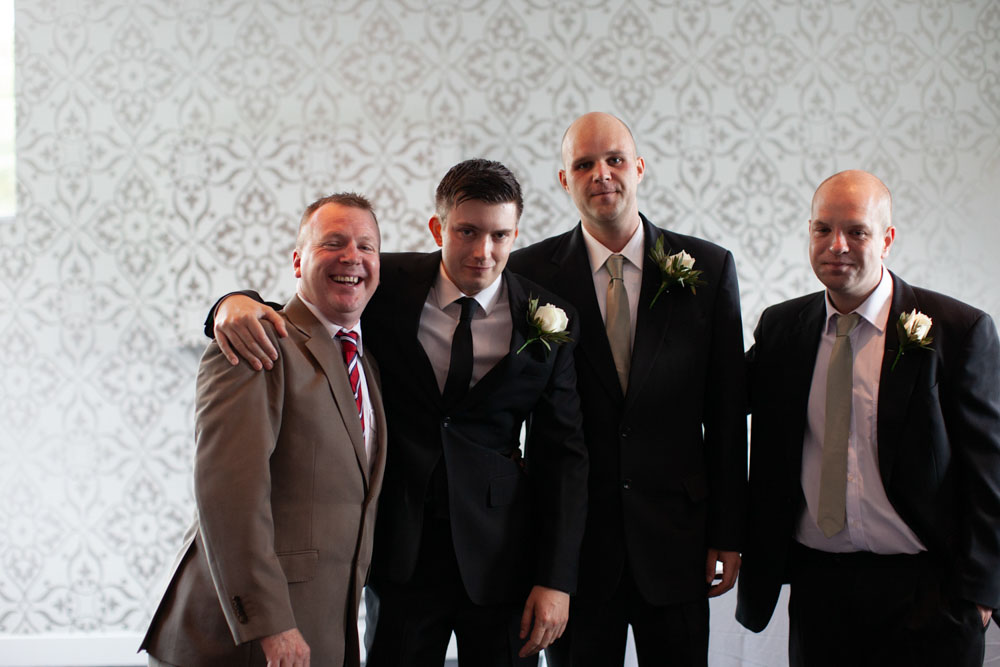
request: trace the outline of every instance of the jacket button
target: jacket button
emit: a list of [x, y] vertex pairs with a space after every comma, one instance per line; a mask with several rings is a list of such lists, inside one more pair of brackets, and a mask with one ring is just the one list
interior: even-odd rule
[[632, 481], [631, 479], [627, 478], [622, 482], [622, 488], [626, 490], [627, 490], [631, 489]]
[[451, 421], [450, 417], [443, 418], [442, 425], [445, 429], [446, 428], [450, 426]]

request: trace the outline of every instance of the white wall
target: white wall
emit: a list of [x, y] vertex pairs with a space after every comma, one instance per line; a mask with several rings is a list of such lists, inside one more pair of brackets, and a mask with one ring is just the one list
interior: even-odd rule
[[722, 243], [736, 253], [748, 333], [763, 306], [817, 288], [804, 255], [808, 199], [816, 183], [834, 171], [855, 166], [874, 170], [894, 189], [898, 240], [890, 265], [911, 282], [951, 293], [1000, 316], [997, 205], [1000, 177], [1000, 6], [995, 0], [915, 1], [580, 0], [576, 1], [268, 0], [19, 0], [16, 4], [19, 213], [13, 223], [0, 224], [0, 339], [5, 341], [0, 402], [0, 638], [133, 633], [143, 630], [192, 509], [190, 474], [194, 369], [204, 341], [199, 327], [207, 307], [219, 293], [248, 285], [279, 301], [290, 295], [292, 232], [304, 203], [332, 190], [356, 189], [374, 197], [383, 226], [385, 250], [431, 249], [426, 224], [434, 185], [450, 164], [473, 155], [501, 159], [523, 179], [528, 196], [519, 245], [565, 230], [577, 219], [555, 179], [560, 135], [571, 118], [588, 109], [611, 110], [631, 123], [649, 170], [640, 190], [640, 207], [655, 223]]

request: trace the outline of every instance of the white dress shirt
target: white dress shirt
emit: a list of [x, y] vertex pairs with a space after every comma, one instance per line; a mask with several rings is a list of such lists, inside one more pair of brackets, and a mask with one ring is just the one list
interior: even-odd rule
[[[375, 436], [376, 425], [372, 406], [369, 394], [367, 380], [363, 365], [358, 363], [359, 379], [362, 397], [362, 409], [364, 416], [364, 444], [370, 475], [374, 461], [373, 447], [376, 441]], [[359, 358], [363, 356], [363, 340], [360, 321], [353, 328], [348, 328], [337, 325], [328, 320], [324, 315], [299, 292], [297, 292], [299, 298], [303, 303], [324, 327], [333, 339], [341, 353], [340, 360], [343, 364], [343, 352], [340, 341], [335, 338], [341, 329], [350, 332], [356, 332], [358, 336], [357, 351]]]
[[[509, 353], [513, 326], [506, 286], [501, 275], [491, 284], [472, 297], [477, 303], [471, 324], [473, 344], [473, 369], [470, 386], [474, 385]], [[461, 314], [461, 306], [454, 301], [466, 296], [447, 276], [442, 265], [434, 284], [429, 291], [423, 307], [418, 328], [418, 340], [429, 358], [438, 383], [439, 391], [443, 392], [450, 365], [452, 339]]]
[[[620, 252], [626, 260], [623, 264], [623, 281], [626, 291], [629, 305], [631, 338], [630, 347], [634, 345], [636, 322], [642, 278], [642, 269], [644, 258], [644, 227], [641, 220], [632, 236]], [[607, 259], [614, 253], [587, 231], [585, 227], [581, 226], [582, 232], [590, 263], [598, 303], [603, 321], [607, 322], [607, 294], [611, 276], [606, 265]]]
[[826, 297], [826, 324], [819, 342], [808, 402], [807, 425], [803, 446], [801, 481], [807, 503], [799, 521], [796, 539], [805, 546], [828, 552], [866, 551], [881, 554], [916, 553], [926, 548], [897, 513], [887, 497], [879, 471], [877, 430], [878, 416], [878, 396], [886, 329], [893, 291], [891, 275], [883, 269], [881, 280], [873, 293], [855, 310], [860, 316], [859, 324], [850, 335], [853, 357], [853, 394], [847, 456], [846, 528], [830, 538], [826, 538], [816, 524], [822, 459], [827, 375], [830, 355], [836, 336], [835, 307]]

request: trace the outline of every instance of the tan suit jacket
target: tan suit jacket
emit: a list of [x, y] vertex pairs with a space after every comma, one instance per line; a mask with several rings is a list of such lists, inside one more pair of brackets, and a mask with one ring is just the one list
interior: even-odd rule
[[197, 382], [195, 486], [198, 515], [187, 536], [176, 566], [141, 647], [162, 661], [187, 667], [267, 664], [257, 639], [296, 627], [311, 647], [312, 664], [322, 666], [359, 665], [357, 610], [370, 563], [374, 521], [385, 460], [386, 425], [375, 367], [369, 354], [362, 358], [375, 419], [374, 465], [369, 469], [358, 415], [340, 349], [301, 301], [294, 296], [283, 310], [290, 336], [279, 340], [268, 325], [268, 333], [280, 354], [273, 371], [256, 373], [245, 362], [231, 367], [214, 341], [203, 355]]

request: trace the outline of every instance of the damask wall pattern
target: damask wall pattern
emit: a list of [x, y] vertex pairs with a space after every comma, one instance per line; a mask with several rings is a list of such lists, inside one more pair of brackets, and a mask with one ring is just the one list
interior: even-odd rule
[[639, 206], [655, 223], [716, 241], [734, 251], [740, 276], [747, 341], [763, 306], [818, 288], [805, 256], [808, 201], [817, 182], [841, 168], [861, 167], [877, 172], [893, 188], [898, 236], [890, 266], [913, 283], [944, 291], [1000, 316], [1000, 230], [1000, 5], [994, 0], [446, 0], [19, 0], [16, 4], [18, 214], [0, 227], [0, 332], [5, 343], [0, 405], [0, 636], [143, 630], [194, 506], [190, 486], [194, 373], [204, 342], [200, 324], [215, 296], [238, 287], [252, 287], [279, 301], [294, 291], [290, 254], [299, 213], [312, 198], [337, 190], [358, 190], [374, 198], [387, 250], [432, 250], [427, 225], [435, 183], [453, 162], [481, 155], [508, 163], [525, 184], [526, 206], [518, 246], [567, 230], [577, 219], [571, 203], [556, 181], [560, 135], [575, 115], [591, 109], [611, 110], [630, 123], [648, 167]]

